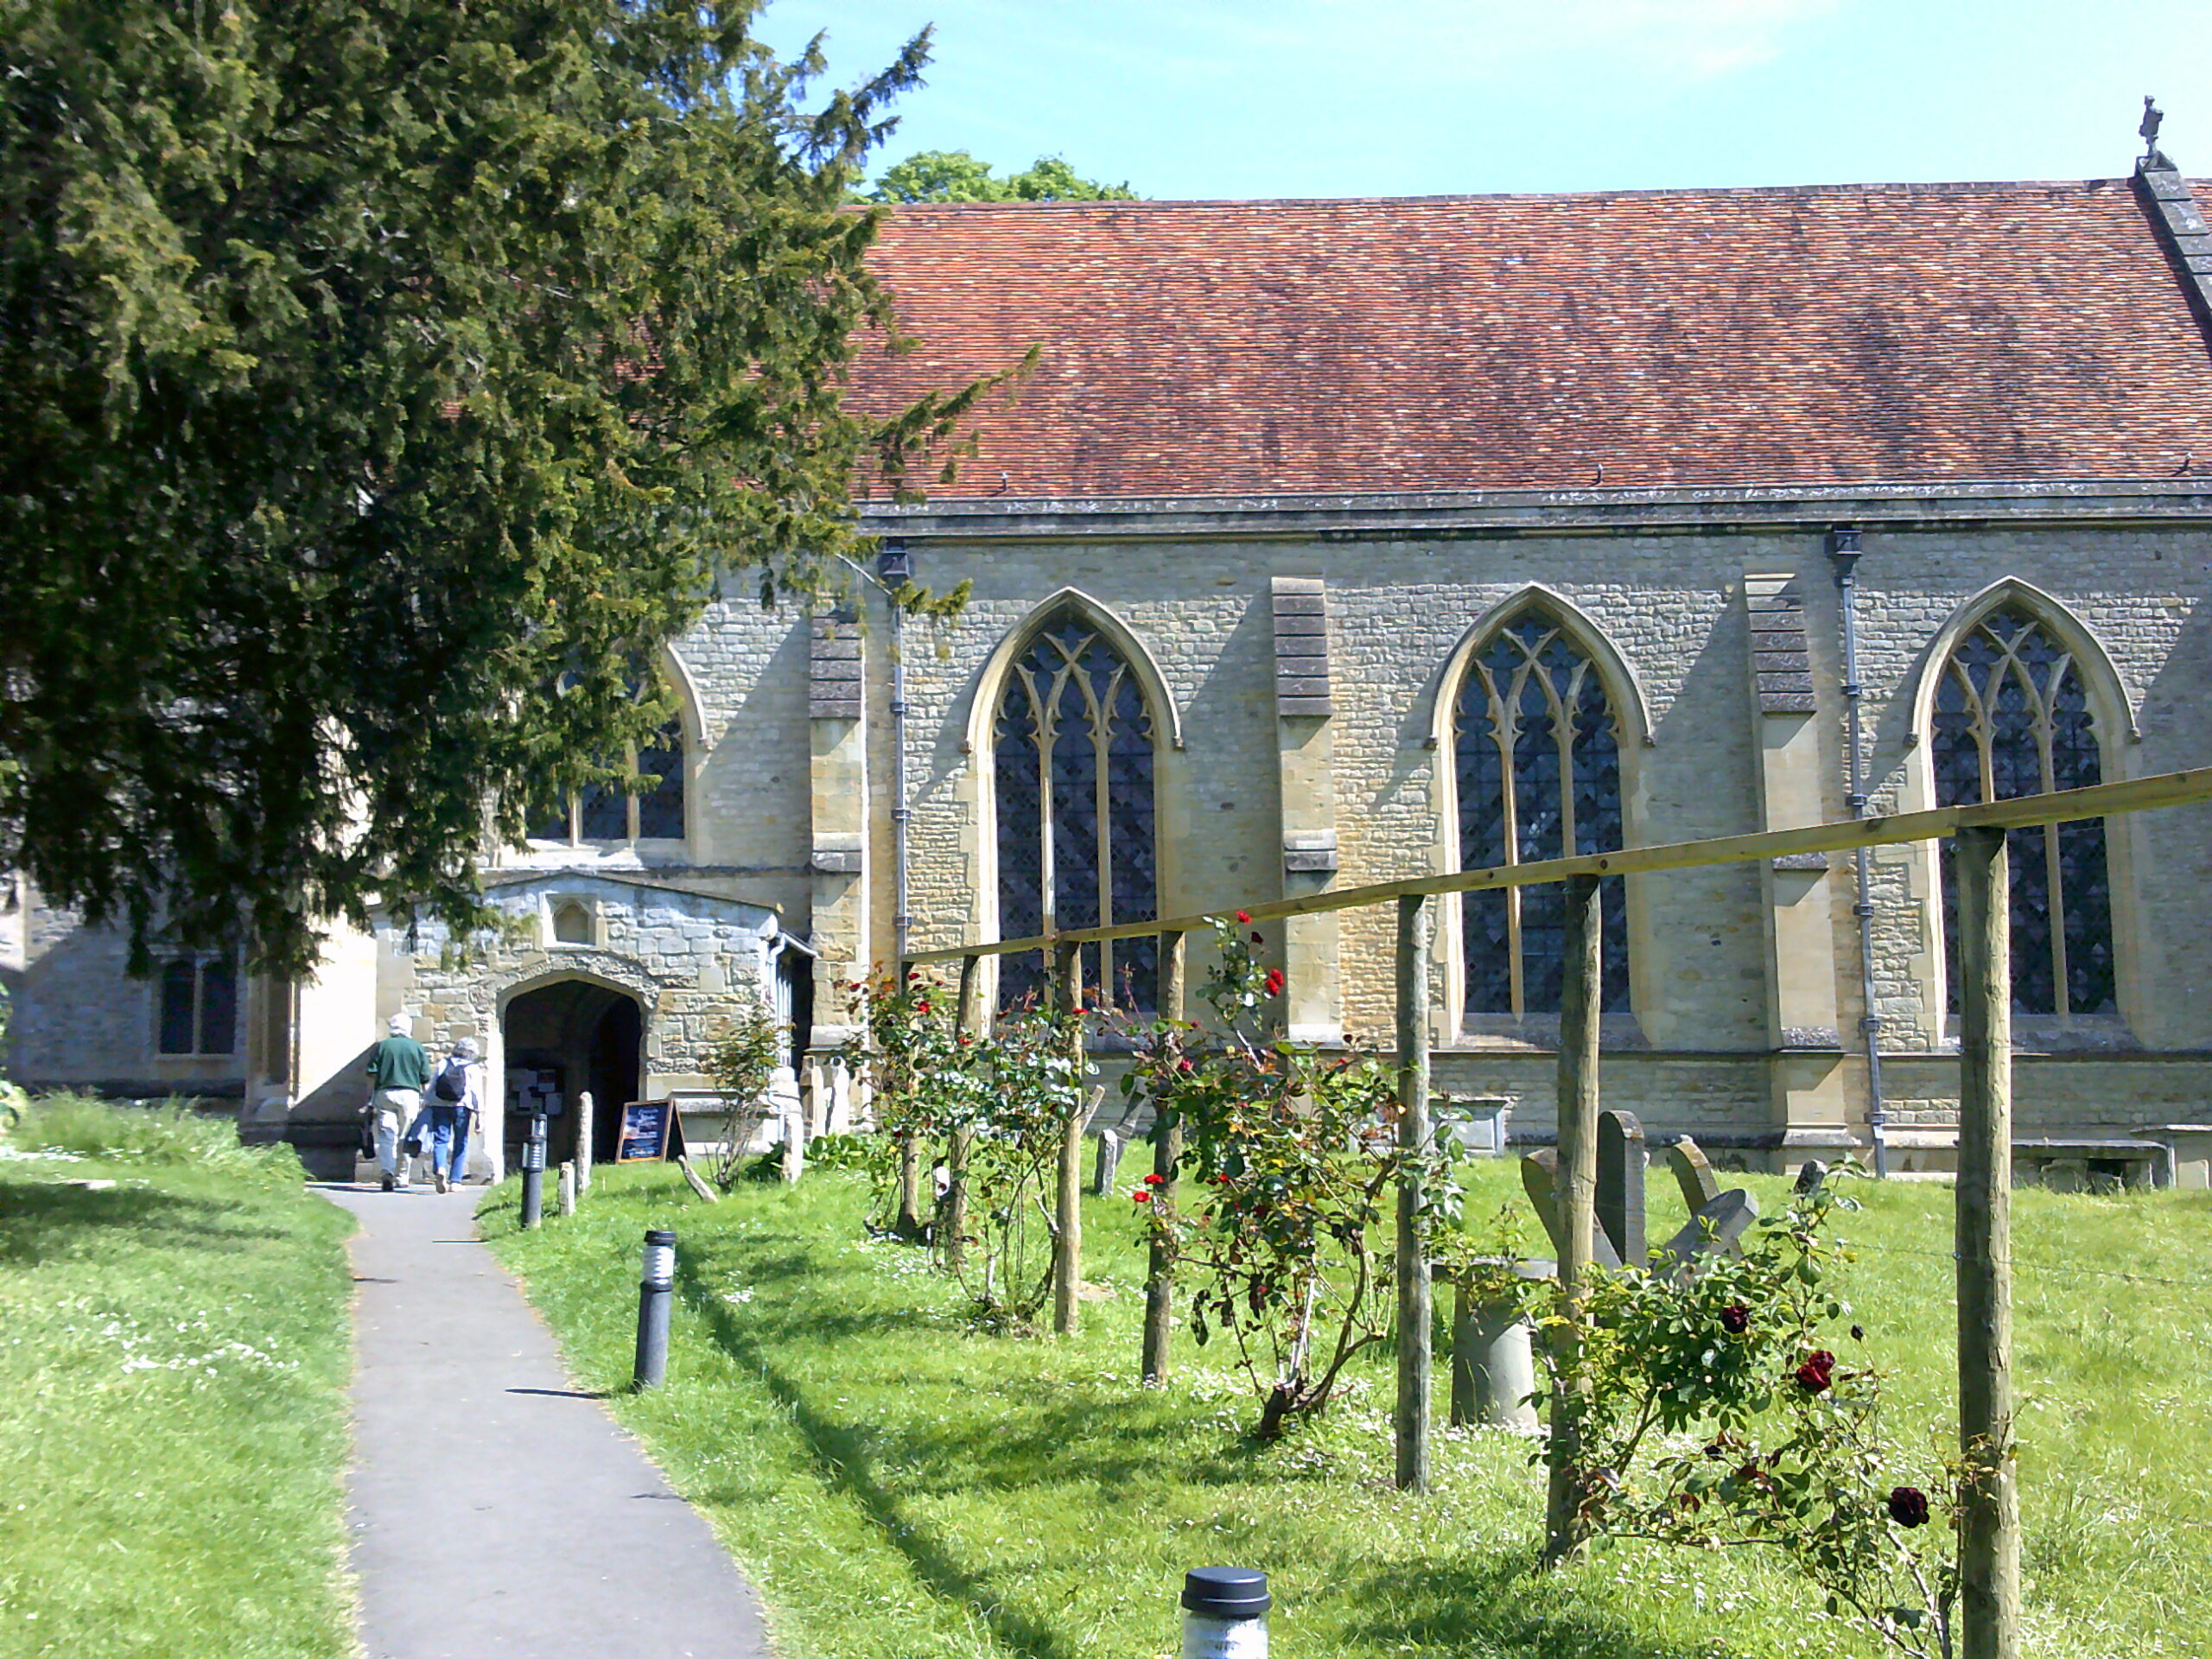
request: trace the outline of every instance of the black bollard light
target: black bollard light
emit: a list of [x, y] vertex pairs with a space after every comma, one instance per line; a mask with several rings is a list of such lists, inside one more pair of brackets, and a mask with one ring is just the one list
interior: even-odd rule
[[538, 1228], [542, 1220], [543, 1175], [547, 1154], [546, 1118], [543, 1112], [532, 1113], [523, 1149], [523, 1181], [521, 1204], [521, 1224], [525, 1230]]
[[676, 1232], [667, 1230], [650, 1230], [645, 1234], [633, 1382], [633, 1389], [642, 1390], [661, 1385], [665, 1376], [675, 1267]]
[[1181, 1659], [1268, 1659], [1268, 1612], [1272, 1602], [1264, 1573], [1252, 1569], [1214, 1566], [1188, 1571], [1180, 1600], [1182, 1611]]

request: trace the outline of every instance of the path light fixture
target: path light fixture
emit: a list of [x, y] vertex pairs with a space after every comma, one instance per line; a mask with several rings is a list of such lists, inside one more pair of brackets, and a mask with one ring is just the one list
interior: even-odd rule
[[532, 1112], [524, 1146], [521, 1224], [525, 1230], [537, 1229], [542, 1220], [543, 1177], [547, 1157], [546, 1117], [542, 1109]]
[[1181, 1659], [1267, 1659], [1268, 1646], [1267, 1613], [1272, 1604], [1264, 1572], [1235, 1567], [1206, 1567], [1187, 1572], [1180, 1600], [1182, 1610]]
[[632, 1389], [641, 1391], [661, 1385], [665, 1376], [670, 1329], [671, 1306], [674, 1287], [676, 1234], [673, 1230], [655, 1229], [645, 1232]]

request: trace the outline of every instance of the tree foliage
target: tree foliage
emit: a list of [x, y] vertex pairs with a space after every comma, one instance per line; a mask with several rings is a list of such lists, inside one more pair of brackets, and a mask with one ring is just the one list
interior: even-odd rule
[[1140, 200], [1128, 184], [1109, 185], [1077, 176], [1071, 164], [1060, 156], [1039, 157], [1027, 170], [1003, 177], [993, 177], [991, 166], [966, 151], [921, 151], [890, 167], [877, 180], [875, 191], [867, 199], [879, 203], [1079, 201]]
[[0, 0], [0, 863], [26, 867], [48, 899], [191, 939], [244, 937], [273, 966], [311, 961], [321, 918], [364, 922], [372, 897], [472, 918], [478, 863], [568, 787], [629, 781], [625, 756], [666, 717], [652, 663], [734, 571], [763, 601], [836, 585], [841, 556], [864, 552], [849, 487], [864, 466], [903, 486], [911, 461], [955, 426], [975, 386], [875, 419], [844, 405], [846, 370], [868, 338], [897, 341], [889, 302], [863, 264], [876, 215], [842, 207], [894, 95], [918, 76], [925, 35], [873, 80], [809, 105], [819, 54], [782, 63], [750, 36], [748, 0]]

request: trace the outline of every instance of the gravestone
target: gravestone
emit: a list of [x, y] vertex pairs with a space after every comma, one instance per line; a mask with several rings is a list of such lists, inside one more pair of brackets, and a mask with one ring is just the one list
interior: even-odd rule
[[1647, 1160], [1644, 1131], [1634, 1113], [1610, 1109], [1601, 1111], [1598, 1118], [1596, 1216], [1621, 1262], [1641, 1266], [1647, 1254], [1644, 1180]]
[[1106, 1129], [1098, 1135], [1092, 1185], [1092, 1192], [1097, 1196], [1109, 1196], [1113, 1192], [1123, 1143], [1122, 1135], [1116, 1129]]
[[1690, 1268], [1700, 1256], [1713, 1256], [1739, 1249], [1738, 1241], [1759, 1214], [1752, 1195], [1742, 1189], [1732, 1189], [1698, 1211], [1663, 1248], [1678, 1274]]
[[[1564, 1253], [1564, 1232], [1557, 1190], [1557, 1154], [1553, 1148], [1541, 1148], [1522, 1158], [1521, 1169], [1524, 1189], [1556, 1252]], [[1623, 1264], [1603, 1224], [1592, 1218], [1592, 1256], [1598, 1265], [1616, 1269]]]
[[1684, 1135], [1668, 1148], [1667, 1158], [1689, 1212], [1694, 1215], [1719, 1197], [1719, 1182], [1708, 1160], [1693, 1139]]
[[1827, 1173], [1826, 1166], [1820, 1160], [1808, 1160], [1799, 1171], [1795, 1185], [1795, 1191], [1801, 1195], [1817, 1192], [1824, 1183]]

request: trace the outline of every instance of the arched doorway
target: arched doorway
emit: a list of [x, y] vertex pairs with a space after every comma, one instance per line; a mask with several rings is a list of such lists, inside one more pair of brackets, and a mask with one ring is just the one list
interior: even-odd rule
[[589, 1090], [598, 1108], [594, 1160], [611, 1160], [618, 1136], [620, 1106], [641, 1096], [643, 1012], [637, 1000], [625, 991], [580, 977], [556, 981], [518, 995], [508, 1003], [503, 1019], [507, 1166], [518, 1167], [534, 1094], [557, 1106], [548, 1122], [548, 1164], [569, 1160], [576, 1155], [578, 1094]]

